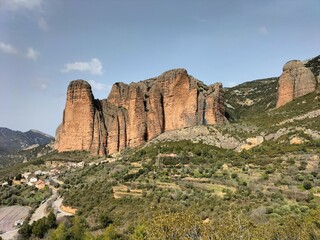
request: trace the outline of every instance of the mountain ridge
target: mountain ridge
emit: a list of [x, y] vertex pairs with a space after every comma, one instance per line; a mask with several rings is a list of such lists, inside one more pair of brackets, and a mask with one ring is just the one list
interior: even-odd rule
[[16, 130], [12, 130], [8, 128], [2, 127], [0, 127], [0, 151], [4, 153], [12, 153], [20, 151], [35, 144], [41, 145], [45, 145], [53, 141], [54, 139], [53, 137], [40, 131], [32, 129], [25, 132], [20, 131]]

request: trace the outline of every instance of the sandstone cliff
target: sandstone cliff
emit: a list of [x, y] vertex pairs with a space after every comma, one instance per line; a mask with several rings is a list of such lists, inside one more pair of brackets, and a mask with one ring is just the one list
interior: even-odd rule
[[131, 84], [118, 83], [114, 84], [108, 98], [103, 100], [95, 100], [91, 91], [91, 87], [86, 81], [80, 80], [72, 81], [68, 88], [66, 105], [63, 116], [63, 121], [56, 134], [56, 147], [57, 151], [88, 150], [95, 154], [103, 155], [117, 152], [125, 148], [138, 146], [150, 140], [164, 132], [197, 125], [220, 124], [225, 121], [224, 112], [224, 103], [222, 85], [218, 83], [208, 86], [189, 75], [185, 69], [176, 69], [165, 72], [158, 77]]
[[278, 96], [276, 106], [278, 108], [293, 100], [297, 98], [305, 95], [311, 92], [315, 91], [317, 83], [316, 78], [310, 69], [304, 66], [304, 64], [300, 61], [294, 60], [290, 61], [284, 65], [282, 74], [280, 77], [278, 85]]

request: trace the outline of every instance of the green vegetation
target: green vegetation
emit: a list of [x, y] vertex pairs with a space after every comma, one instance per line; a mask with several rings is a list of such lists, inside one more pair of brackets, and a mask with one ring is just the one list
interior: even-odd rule
[[[320, 130], [319, 116], [309, 118], [307, 114], [320, 108], [320, 89], [296, 100], [278, 109], [274, 109], [276, 100], [276, 89], [279, 78], [269, 78], [245, 83], [225, 90], [227, 116], [231, 123], [220, 126], [208, 126], [209, 133], [217, 130], [222, 134], [231, 136], [242, 142], [250, 137], [263, 136], [264, 142], [250, 149], [240, 152], [218, 148], [198, 141], [171, 141], [159, 142], [136, 149], [127, 149], [112, 158], [91, 157], [88, 152], [75, 152], [58, 153], [54, 151], [32, 160], [0, 171], [1, 179], [11, 181], [14, 177], [18, 179], [22, 171], [47, 167], [51, 162], [74, 163], [84, 161], [84, 168], [60, 168], [59, 183], [55, 182], [59, 194], [64, 198], [63, 205], [77, 209], [75, 217], [65, 217], [58, 222], [50, 215], [30, 225], [24, 224], [20, 231], [22, 239], [133, 239], [137, 240], [152, 239], [247, 239], [255, 240], [310, 239], [320, 239], [320, 140], [316, 137]], [[51, 192], [47, 189], [39, 191], [30, 186], [4, 186], [0, 194], [1, 205], [19, 204], [35, 206]], [[290, 142], [293, 138], [301, 139], [298, 145]], [[312, 62], [313, 71], [318, 71], [317, 64]]]
[[[320, 105], [320, 84], [316, 91], [299, 98], [277, 109], [273, 109], [275, 108], [278, 78], [271, 78], [269, 79], [258, 80], [244, 83], [232, 88], [225, 89], [226, 108], [227, 116], [232, 125], [224, 125], [217, 128], [223, 132], [239, 138], [245, 138], [260, 135], [262, 132], [267, 133], [274, 133], [283, 128], [289, 129], [292, 135], [295, 133], [299, 135], [303, 132], [300, 128], [302, 127], [313, 130], [320, 131], [320, 125], [317, 117], [309, 118], [297, 119], [293, 121], [286, 121], [298, 116], [302, 116], [316, 110], [319, 110]], [[302, 134], [305, 138], [306, 134]]]
[[26, 157], [29, 161], [23, 163], [19, 163], [5, 168], [0, 168], [0, 182], [8, 179], [13, 179], [17, 175], [23, 172], [28, 171], [32, 171], [38, 169], [41, 165], [41, 169], [46, 162], [52, 163], [53, 161], [58, 162], [80, 162], [84, 160], [87, 162], [92, 162], [100, 157], [95, 156], [91, 156], [88, 151], [74, 151], [58, 153], [57, 151], [50, 151], [52, 152], [42, 155], [44, 156], [36, 157], [32, 156]]
[[[302, 219], [317, 210], [320, 200], [317, 194], [320, 188], [320, 179], [317, 173], [320, 161], [317, 157], [311, 161], [312, 156], [316, 155], [320, 146], [320, 141], [310, 141], [299, 145], [281, 144], [270, 141], [250, 150], [239, 153], [229, 150], [224, 150], [200, 143], [193, 143], [189, 141], [159, 143], [135, 150], [126, 150], [116, 162], [110, 162], [89, 166], [77, 171], [70, 171], [63, 174], [60, 179], [66, 183], [61, 187], [60, 192], [64, 197], [64, 204], [78, 209], [77, 214], [85, 219], [87, 224], [87, 231], [95, 231], [105, 228], [111, 224], [124, 239], [130, 236], [149, 236], [144, 239], [157, 239], [161, 235], [147, 235], [149, 225], [145, 223], [161, 214], [180, 214], [187, 212], [197, 217], [199, 223], [207, 219], [211, 222], [223, 216], [227, 218], [226, 213], [233, 215], [241, 213], [242, 220], [252, 223], [257, 235], [266, 230], [262, 223], [270, 224], [275, 226], [284, 221], [291, 221], [290, 224], [295, 224]], [[231, 226], [238, 223], [232, 217], [228, 220]], [[202, 231], [209, 232], [216, 228], [208, 224], [209, 228]], [[287, 230], [281, 227], [276, 231], [283, 232]], [[248, 230], [251, 235], [255, 231]], [[175, 239], [185, 239], [183, 236]]]
[[33, 208], [37, 207], [40, 203], [42, 201], [47, 198], [51, 195], [51, 190], [50, 192], [49, 188], [44, 188], [43, 190], [39, 190], [35, 187], [34, 186], [22, 185], [16, 185], [14, 186], [9, 186], [1, 187], [0, 196], [0, 205], [8, 206], [15, 205], [29, 206]]
[[244, 83], [231, 88], [226, 88], [225, 90], [226, 110], [228, 119], [232, 122], [238, 122], [243, 119], [247, 118], [251, 118], [255, 114], [264, 112], [271, 109], [275, 107], [276, 101], [276, 90], [278, 82], [278, 78], [267, 78], [269, 79], [264, 79], [247, 82]]
[[1, 149], [0, 152], [0, 171], [1, 169], [2, 168], [7, 168], [23, 162], [26, 159], [35, 159], [39, 156], [48, 154], [48, 153], [53, 150], [47, 145], [43, 146], [39, 146], [28, 150], [23, 150], [16, 153], [9, 153], [1, 152]]
[[54, 229], [57, 226], [55, 214], [52, 212], [50, 212], [48, 216], [38, 220], [39, 221], [35, 221], [32, 225], [29, 225], [25, 222], [23, 225], [19, 230], [19, 237], [22, 239], [29, 239], [32, 235], [32, 237], [43, 238], [50, 229]]

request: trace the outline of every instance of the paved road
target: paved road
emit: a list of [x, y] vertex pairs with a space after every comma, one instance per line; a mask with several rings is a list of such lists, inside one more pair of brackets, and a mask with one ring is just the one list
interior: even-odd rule
[[50, 202], [54, 201], [57, 197], [57, 191], [55, 190], [53, 190], [53, 194], [51, 195], [49, 199], [48, 199], [39, 206], [32, 215], [29, 222], [30, 226], [34, 221], [36, 221], [48, 215], [47, 208], [49, 206]]
[[62, 203], [63, 199], [62, 197], [58, 197], [52, 204], [53, 209], [56, 214], [57, 219], [65, 216], [72, 216], [73, 214], [68, 213], [62, 210], [60, 207]]
[[50, 205], [52, 207], [54, 212], [56, 215], [57, 219], [64, 216], [72, 216], [73, 214], [68, 213], [60, 209], [63, 199], [62, 197], [58, 197], [57, 191], [56, 189], [52, 189], [53, 194], [52, 194], [50, 198], [39, 206], [35, 211], [30, 220], [29, 224], [32, 224], [33, 222], [38, 220], [48, 215], [47, 209]]

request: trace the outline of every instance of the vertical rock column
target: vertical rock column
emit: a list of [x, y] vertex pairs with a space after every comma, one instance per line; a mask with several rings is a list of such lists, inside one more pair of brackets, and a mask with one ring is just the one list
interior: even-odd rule
[[144, 98], [144, 94], [139, 84], [132, 84], [129, 91], [128, 114], [127, 137], [127, 143], [129, 147], [135, 147], [140, 145], [149, 140], [147, 128], [146, 115]]
[[223, 89], [221, 83], [215, 83], [217, 84], [210, 85], [208, 90], [207, 93], [206, 101], [205, 120], [206, 124], [211, 124], [209, 125], [217, 124], [221, 124], [226, 120], [224, 115], [225, 111], [224, 106]]
[[195, 87], [191, 88], [191, 80], [185, 69], [174, 69], [166, 72], [159, 76], [157, 80], [157, 84], [159, 88], [163, 94], [163, 106], [165, 122], [164, 131], [169, 131], [183, 128], [196, 125], [197, 98], [197, 90]]
[[91, 86], [85, 81], [81, 80], [77, 80], [71, 82], [68, 87], [67, 93], [67, 97], [65, 109], [63, 115], [63, 121], [60, 127], [58, 136], [58, 146], [55, 147], [59, 150], [57, 151], [84, 150], [89, 150], [91, 147], [93, 138], [94, 116], [94, 101], [93, 96], [91, 90]]

